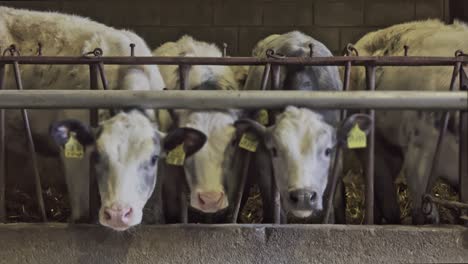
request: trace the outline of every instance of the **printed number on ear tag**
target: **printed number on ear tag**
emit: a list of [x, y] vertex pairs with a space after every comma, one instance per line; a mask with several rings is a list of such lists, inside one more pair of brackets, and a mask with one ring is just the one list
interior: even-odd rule
[[76, 138], [76, 134], [72, 132], [70, 134], [69, 140], [65, 143], [64, 148], [64, 154], [66, 158], [70, 158], [81, 159], [84, 157], [84, 148]]
[[182, 143], [168, 153], [166, 157], [166, 163], [170, 165], [179, 166], [183, 166], [185, 160], [186, 154], [184, 150], [184, 144]]
[[265, 109], [261, 109], [257, 114], [257, 122], [265, 126], [268, 125], [269, 121], [269, 115], [267, 110]]
[[351, 149], [366, 148], [367, 146], [367, 137], [365, 133], [359, 127], [357, 123], [350, 131], [348, 135], [347, 142], [348, 148]]
[[258, 141], [255, 135], [255, 134], [247, 132], [243, 134], [239, 143], [239, 147], [251, 152], [256, 152], [258, 145]]

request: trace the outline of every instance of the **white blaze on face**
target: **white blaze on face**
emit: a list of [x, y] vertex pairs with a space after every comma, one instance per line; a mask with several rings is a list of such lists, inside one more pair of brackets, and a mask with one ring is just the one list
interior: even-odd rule
[[213, 213], [228, 207], [228, 202], [227, 191], [224, 186], [227, 167], [232, 157], [229, 153], [228, 147], [232, 143], [235, 133], [234, 122], [236, 118], [233, 114], [226, 112], [192, 112], [182, 116], [179, 125], [198, 129], [207, 135], [207, 141], [203, 147], [186, 161], [185, 168], [186, 177], [190, 188], [191, 194], [190, 205], [194, 208], [207, 213]]
[[[312, 214], [314, 210], [319, 211], [323, 208], [322, 201], [322, 197], [326, 187], [328, 178], [328, 174], [331, 161], [331, 150], [335, 143], [335, 129], [322, 120], [322, 116], [304, 108], [289, 107], [276, 119], [276, 124], [271, 131], [271, 147], [275, 148], [276, 156], [273, 161], [275, 169], [275, 176], [279, 185], [284, 204], [298, 217], [306, 217]], [[316, 193], [315, 201], [309, 210], [300, 206], [298, 207], [291, 203], [291, 194], [298, 190], [304, 190], [310, 193]]]
[[[103, 225], [108, 225], [115, 229], [124, 229], [141, 222], [143, 207], [151, 195], [156, 182], [156, 163], [160, 150], [159, 140], [156, 136], [155, 129], [149, 119], [136, 110], [129, 113], [121, 113], [101, 124], [102, 130], [96, 141], [96, 145], [99, 156], [97, 164], [98, 179], [102, 205], [100, 215], [100, 220]], [[112, 212], [117, 214], [117, 220], [113, 219]], [[126, 221], [121, 221], [122, 216]], [[118, 214], [123, 212], [123, 216]]]

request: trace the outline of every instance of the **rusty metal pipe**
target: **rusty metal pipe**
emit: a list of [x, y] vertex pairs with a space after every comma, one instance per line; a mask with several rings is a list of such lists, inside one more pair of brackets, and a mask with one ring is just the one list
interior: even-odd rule
[[[6, 202], [5, 198], [6, 184], [6, 142], [5, 113], [5, 109], [0, 109], [0, 223], [5, 223], [7, 219], [6, 210]], [[5, 66], [4, 64], [0, 64], [0, 90], [3, 90], [4, 86]]]
[[[98, 66], [99, 73], [101, 80], [103, 88], [103, 90], [109, 90], [108, 87], [108, 82], [107, 78], [105, 74], [104, 67], [103, 63], [102, 62], [97, 64]], [[114, 116], [116, 113], [116, 111], [115, 110], [111, 108], [110, 110], [109, 108], [110, 116]], [[95, 90], [97, 89], [92, 89]]]
[[[371, 126], [368, 138], [367, 159], [367, 163], [365, 168], [366, 182], [366, 190], [365, 201], [366, 207], [365, 224], [373, 224], [374, 222], [374, 164], [375, 152], [374, 148], [375, 144], [375, 109], [369, 110], [369, 115], [371, 119]], [[370, 91], [375, 92], [376, 76], [376, 66], [366, 66], [366, 73], [367, 89]]]
[[113, 64], [120, 65], [147, 65], [151, 64], [158, 65], [179, 65], [183, 64], [190, 65], [265, 65], [269, 63], [273, 65], [296, 65], [327, 66], [331, 65], [342, 66], [349, 62], [356, 66], [453, 66], [456, 62], [468, 63], [468, 57], [438, 57], [396, 56], [374, 57], [339, 56], [333, 57], [291, 57], [279, 59], [275, 58], [234, 57], [135, 57], [128, 56], [98, 57], [39, 56], [6, 56], [0, 58], [0, 64], [12, 64], [15, 60], [20, 64], [60, 64], [64, 65], [71, 64], [93, 64], [101, 62], [109, 65]]
[[267, 90], [268, 79], [269, 79], [271, 68], [271, 64], [266, 64], [265, 67], [262, 77], [261, 88], [262, 92], [263, 91]]
[[[36, 156], [35, 145], [33, 139], [29, 121], [28, 114], [27, 110], [23, 108], [21, 111], [25, 129], [28, 141], [29, 151], [30, 151], [31, 159], [33, 167], [34, 178], [36, 190], [36, 195], [38, 202], [40, 213], [43, 221], [47, 223], [47, 217], [43, 198], [41, 181], [39, 173], [37, 157]], [[23, 87], [19, 65], [17, 62], [13, 63], [15, 79], [17, 87], [17, 90], [22, 91]]]

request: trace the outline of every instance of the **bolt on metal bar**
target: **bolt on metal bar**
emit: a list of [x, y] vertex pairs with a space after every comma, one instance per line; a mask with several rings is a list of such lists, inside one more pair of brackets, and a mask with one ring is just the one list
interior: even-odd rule
[[[88, 206], [88, 212], [83, 207], [83, 212], [79, 212], [82, 217], [87, 213], [89, 214], [89, 221], [93, 222], [97, 221], [98, 217], [99, 204], [100, 202], [99, 198], [99, 194], [97, 182], [97, 177], [95, 169], [96, 159], [96, 155], [91, 155], [89, 163], [89, 171], [88, 190], [81, 190], [86, 193], [87, 192], [89, 205]], [[103, 88], [108, 83], [104, 75], [99, 73], [104, 73], [103, 69], [101, 64], [92, 64], [89, 68], [90, 90], [95, 91], [99, 90], [99, 74], [101, 77]], [[97, 128], [99, 123], [99, 117], [98, 108], [90, 108], [90, 115], [89, 120], [91, 128]]]
[[102, 62], [105, 64], [130, 65], [147, 65], [151, 64], [158, 65], [179, 65], [183, 64], [190, 65], [265, 65], [269, 63], [273, 65], [294, 65], [327, 66], [331, 65], [342, 66], [349, 62], [356, 66], [449, 66], [453, 66], [457, 62], [468, 63], [468, 57], [439, 57], [395, 56], [373, 57], [342, 56], [330, 57], [291, 57], [279, 59], [275, 58], [234, 57], [135, 57], [137, 56], [93, 57], [41, 56], [5, 56], [0, 58], [0, 64], [11, 64], [15, 61], [21, 64], [82, 64], [87, 65]]
[[[459, 190], [460, 202], [464, 203], [468, 203], [468, 139], [467, 137], [468, 133], [468, 103], [465, 111], [460, 111], [459, 124], [460, 125], [459, 130], [459, 178], [460, 186]], [[460, 70], [460, 91], [465, 91], [468, 95], [468, 75], [467, 71], [462, 67]], [[466, 219], [466, 216], [468, 216], [468, 210], [461, 210], [462, 219]], [[465, 225], [468, 225], [468, 221], [465, 220]]]
[[256, 109], [260, 108], [277, 109], [292, 105], [314, 109], [375, 109], [398, 110], [456, 110], [465, 109], [468, 102], [467, 92], [431, 91], [377, 91], [370, 93], [366, 91], [272, 91], [197, 91], [180, 91], [176, 90], [158, 91], [139, 91], [119, 90], [105, 91], [99, 90], [95, 91], [83, 90], [27, 90], [21, 91], [5, 90], [0, 92], [0, 108], [13, 109], [29, 108], [34, 109], [75, 109], [104, 108], [118, 108], [139, 106], [143, 108], [174, 109], [222, 109], [235, 108]]
[[[0, 223], [5, 223], [7, 219], [6, 210], [6, 202], [5, 198], [6, 184], [6, 139], [5, 116], [5, 109], [0, 109]], [[0, 91], [4, 89], [5, 66], [4, 64], [0, 64]]]
[[[333, 204], [337, 185], [339, 180], [341, 180], [342, 167], [340, 166], [342, 158], [343, 152], [342, 147], [338, 146], [335, 153], [332, 166], [331, 182], [329, 191], [329, 195], [328, 199], [326, 203], [326, 207], [323, 222], [324, 224], [333, 223], [331, 218], [333, 209]], [[343, 91], [347, 91], [349, 88], [350, 78], [351, 64], [352, 63], [348, 62], [345, 67], [343, 87]], [[346, 120], [347, 111], [344, 109], [340, 111], [340, 121]]]
[[[40, 213], [43, 221], [47, 223], [47, 217], [43, 198], [41, 181], [39, 173], [37, 157], [36, 156], [35, 145], [33, 139], [29, 121], [28, 114], [27, 110], [23, 108], [21, 111], [25, 129], [28, 141], [29, 150], [30, 152], [33, 169], [36, 192]], [[15, 79], [17, 87], [17, 90], [22, 91], [23, 87], [19, 65], [16, 61], [13, 65]]]
[[[374, 169], [374, 164], [375, 152], [374, 148], [375, 144], [375, 109], [369, 110], [369, 115], [371, 119], [371, 126], [368, 138], [367, 159], [367, 163], [365, 168], [366, 182], [366, 189], [365, 202], [366, 206], [365, 223], [368, 224], [374, 224], [374, 176], [375, 178]], [[376, 67], [374, 66], [366, 66], [366, 73], [367, 89], [372, 92], [375, 92], [376, 79], [375, 81]]]

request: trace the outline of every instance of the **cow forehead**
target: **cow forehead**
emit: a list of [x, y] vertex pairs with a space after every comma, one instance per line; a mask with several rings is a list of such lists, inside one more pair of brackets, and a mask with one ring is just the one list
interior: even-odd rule
[[276, 119], [276, 124], [273, 130], [273, 138], [275, 142], [284, 148], [289, 149], [293, 146], [299, 146], [298, 151], [307, 152], [304, 150], [311, 149], [315, 145], [323, 145], [331, 142], [333, 139], [334, 128], [332, 127], [324, 121], [321, 115], [304, 108], [289, 107]]
[[100, 152], [105, 152], [111, 160], [119, 160], [138, 159], [142, 157], [147, 158], [155, 151], [154, 141], [155, 133], [154, 128], [150, 121], [142, 114], [135, 111], [128, 113], [121, 113], [106, 121], [101, 123], [102, 131], [98, 138], [96, 143], [97, 147]]

